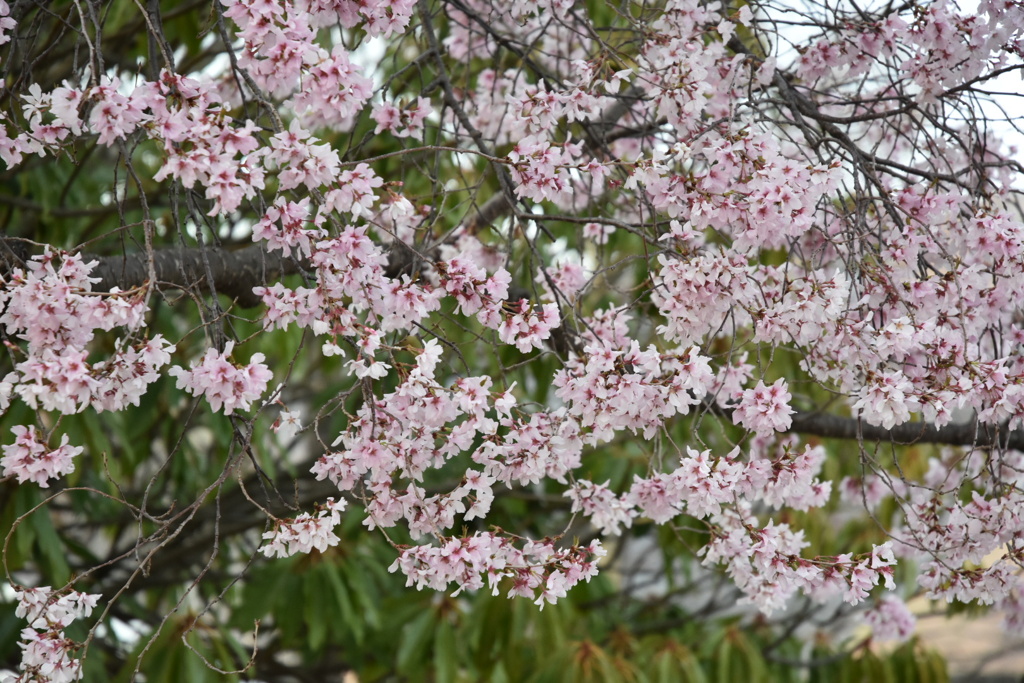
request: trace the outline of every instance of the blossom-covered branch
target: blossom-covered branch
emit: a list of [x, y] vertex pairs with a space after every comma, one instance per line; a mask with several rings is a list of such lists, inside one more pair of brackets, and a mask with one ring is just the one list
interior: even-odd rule
[[[0, 1], [0, 65], [10, 77], [0, 100], [0, 197], [6, 234], [0, 243], [2, 486], [18, 488], [0, 517], [13, 520], [3, 559], [27, 624], [14, 668], [20, 680], [80, 679], [91, 643], [105, 638], [103, 671], [133, 678], [172, 632], [219, 674], [255, 666], [262, 681], [309, 644], [288, 638], [294, 604], [338, 608], [307, 640], [322, 646], [330, 629], [374, 608], [385, 586], [447, 593], [394, 631], [405, 635], [395, 670], [367, 665], [374, 675], [402, 678], [434, 629], [438, 662], [458, 651], [453, 631], [480, 595], [546, 604], [615, 604], [614, 620], [644, 613], [604, 570], [632, 555], [665, 557], [660, 586], [723, 576], [772, 641], [794, 638], [794, 604], [871, 625], [877, 638], [909, 639], [913, 619], [903, 599], [914, 595], [998, 605], [1011, 629], [1024, 630], [1024, 250], [1019, 163], [995, 131], [1003, 101], [986, 90], [996, 78], [1024, 70], [1024, 4], [983, 0], [972, 15], [945, 3], [884, 5], [667, 2], [613, 4], [595, 0], [230, 0], [184, 7], [116, 0], [102, 14], [90, 3], [59, 9]], [[489, 651], [433, 676], [489, 679], [496, 670]], [[243, 661], [238, 631], [260, 618], [272, 636], [244, 638], [271, 653]], [[247, 590], [286, 593], [273, 616], [257, 611]], [[81, 646], [63, 627], [105, 607]], [[224, 641], [203, 651], [210, 614], [226, 622]], [[378, 648], [355, 626], [347, 650], [369, 658]], [[666, 597], [664, 609], [700, 614], [691, 603]], [[373, 564], [372, 581], [349, 576], [360, 563]], [[210, 311], [213, 292], [239, 304]], [[118, 641], [130, 626], [143, 645]], [[464, 649], [491, 638], [459, 637]]]

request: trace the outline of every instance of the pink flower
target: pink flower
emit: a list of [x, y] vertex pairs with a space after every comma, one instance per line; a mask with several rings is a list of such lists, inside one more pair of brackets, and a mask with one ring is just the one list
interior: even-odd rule
[[647, 479], [643, 479], [634, 474], [634, 482], [629, 492], [625, 497], [624, 502], [630, 505], [639, 508], [642, 514], [659, 524], [664, 524], [681, 513], [685, 502], [683, 486], [678, 477], [669, 474], [661, 473]]
[[733, 424], [739, 424], [760, 434], [769, 434], [775, 431], [785, 432], [791, 426], [793, 410], [788, 404], [792, 397], [784, 379], [779, 379], [769, 387], [760, 380], [755, 388], [746, 390], [742, 394], [739, 405], [735, 409], [733, 415]]
[[[302, 86], [295, 98], [296, 110], [303, 114], [309, 126], [328, 126], [343, 130], [349, 127], [372, 93], [373, 81], [361, 75], [361, 67], [350, 60], [348, 51], [339, 45], [334, 47], [330, 55], [326, 55], [322, 48], [317, 48], [324, 55], [318, 60], [309, 56], [297, 60], [305, 68], [296, 72], [302, 75]], [[297, 44], [295, 49], [314, 53], [313, 48]]]
[[375, 135], [387, 131], [399, 138], [412, 137], [421, 139], [425, 120], [433, 111], [428, 98], [419, 97], [416, 103], [404, 109], [400, 109], [389, 102], [384, 102], [374, 107], [372, 117], [376, 122]]
[[16, 21], [10, 17], [10, 8], [5, 0], [0, 0], [0, 45], [4, 44], [10, 41], [10, 35], [6, 32], [12, 29], [17, 25]]
[[913, 385], [899, 370], [880, 374], [862, 388], [859, 399], [853, 406], [854, 410], [860, 411], [868, 423], [889, 429], [910, 419], [910, 407], [917, 405], [917, 400], [908, 394], [914, 390]]
[[167, 373], [177, 378], [177, 388], [186, 390], [194, 396], [205, 396], [215, 411], [223, 409], [224, 415], [231, 415], [236, 409], [249, 410], [252, 402], [258, 399], [266, 389], [268, 381], [272, 378], [272, 374], [266, 365], [262, 363], [265, 355], [258, 353], [253, 355], [248, 365], [237, 366], [228, 360], [234, 346], [233, 340], [227, 344], [223, 353], [218, 353], [214, 348], [209, 348], [197, 367], [194, 363], [190, 372], [174, 365]]
[[286, 410], [282, 410], [278, 418], [270, 428], [279, 436], [282, 443], [286, 444], [290, 442], [302, 428], [301, 417], [297, 412]]
[[112, 79], [103, 75], [101, 83], [90, 91], [88, 99], [93, 100], [89, 121], [91, 131], [98, 134], [100, 144], [111, 146], [117, 139], [126, 137], [141, 123], [148, 117], [134, 96], [129, 97], [120, 93], [121, 82], [116, 76]]
[[872, 627], [874, 640], [904, 642], [913, 636], [916, 625], [916, 618], [902, 599], [890, 594], [881, 597], [876, 605], [865, 614], [865, 622]]
[[3, 476], [16, 476], [19, 483], [33, 481], [43, 488], [48, 488], [50, 480], [73, 472], [75, 467], [72, 459], [83, 451], [83, 447], [75, 447], [68, 445], [69, 438], [66, 434], [62, 436], [61, 445], [56, 449], [49, 449], [33, 426], [16, 426], [11, 429], [16, 438], [14, 443], [2, 447], [4, 457], [0, 460], [0, 464], [3, 468]]
[[49, 585], [44, 587], [16, 589], [15, 594], [18, 604], [14, 614], [18, 617], [26, 619], [32, 628], [41, 630], [66, 628], [76, 619], [89, 616], [97, 604], [101, 595], [70, 591], [63, 595], [53, 591]]
[[[624, 502], [607, 487], [609, 482], [599, 485], [581, 479], [576, 485], [568, 490], [565, 495], [572, 500], [571, 513], [581, 512], [591, 519], [591, 523], [603, 533], [617, 535], [621, 534], [620, 525], [628, 528], [632, 526], [632, 521], [635, 514], [632, 508], [632, 501]], [[670, 510], [669, 517], [675, 516], [676, 510]], [[653, 518], [656, 513], [645, 513]]]
[[854, 566], [849, 576], [849, 586], [843, 597], [844, 601], [850, 604], [855, 605], [859, 603], [868, 597], [869, 592], [877, 582], [878, 576], [876, 572], [868, 567], [866, 562], [862, 562]]
[[560, 324], [560, 316], [557, 304], [544, 304], [539, 312], [525, 299], [511, 305], [512, 313], [504, 313], [504, 319], [498, 326], [499, 339], [508, 344], [513, 344], [522, 352], [526, 352], [533, 348], [543, 349], [543, 340], [550, 338], [550, 332]]
[[307, 553], [314, 549], [323, 552], [340, 542], [340, 538], [334, 534], [333, 529], [341, 522], [341, 513], [348, 503], [343, 499], [328, 498], [315, 517], [306, 512], [291, 520], [278, 523], [274, 530], [263, 533], [263, 538], [268, 543], [259, 549], [268, 557], [288, 557], [300, 552]]
[[31, 627], [22, 630], [19, 645], [23, 653], [19, 669], [24, 673], [17, 681], [45, 681], [49, 683], [71, 683], [81, 679], [82, 671], [80, 661], [71, 659], [69, 655], [79, 648], [79, 644], [66, 637], [63, 630], [75, 620], [91, 614], [101, 595], [69, 591], [62, 594], [55, 592], [48, 586], [36, 588], [22, 588], [15, 586], [15, 594], [18, 604], [14, 612], [17, 617], [27, 619]]
[[610, 235], [614, 233], [615, 229], [612, 225], [604, 225], [597, 223], [586, 223], [583, 227], [583, 234], [584, 238], [591, 239], [597, 244], [602, 245], [607, 243]]
[[312, 245], [316, 241], [327, 236], [323, 229], [307, 227], [306, 224], [309, 220], [309, 197], [304, 198], [297, 203], [288, 201], [282, 197], [278, 197], [273, 206], [269, 208], [263, 218], [253, 228], [252, 238], [254, 242], [262, 240], [266, 241], [268, 250], [279, 250], [290, 256], [294, 248], [308, 259], [311, 255]]

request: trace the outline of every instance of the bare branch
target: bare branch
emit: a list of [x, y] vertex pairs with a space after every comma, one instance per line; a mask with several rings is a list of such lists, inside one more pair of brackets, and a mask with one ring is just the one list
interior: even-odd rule
[[868, 424], [856, 418], [848, 418], [820, 412], [798, 413], [794, 415], [790, 433], [807, 434], [831, 438], [889, 442], [906, 445], [924, 443], [983, 448], [1004, 448], [1024, 450], [1024, 429], [1009, 430], [1004, 426], [996, 426], [980, 423], [976, 420], [940, 427], [924, 422], [909, 422], [889, 429]]

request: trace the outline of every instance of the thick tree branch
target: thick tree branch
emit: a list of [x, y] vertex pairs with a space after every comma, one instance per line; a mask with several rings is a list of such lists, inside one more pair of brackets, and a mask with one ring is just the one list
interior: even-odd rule
[[[252, 292], [252, 288], [266, 285], [288, 275], [312, 268], [306, 259], [285, 256], [279, 252], [266, 252], [259, 243], [233, 250], [214, 247], [154, 250], [154, 263], [158, 285], [211, 291], [206, 275], [208, 262], [215, 291], [228, 296], [245, 308], [261, 305], [261, 299]], [[85, 256], [86, 261], [99, 261], [90, 275], [101, 278], [93, 287], [94, 291], [108, 291], [115, 286], [125, 290], [140, 286], [147, 281], [148, 261], [144, 251], [114, 256]], [[392, 247], [385, 273], [390, 278], [415, 269], [422, 258], [412, 249], [399, 242]], [[490, 210], [488, 202], [481, 210], [480, 214]]]
[[[218, 248], [172, 249], [154, 251], [154, 262], [158, 283], [163, 286], [208, 290], [203, 259], [208, 260], [216, 290], [233, 298], [242, 306], [258, 306], [261, 300], [252, 293], [252, 289], [297, 272], [309, 264], [274, 252], [265, 252], [260, 244], [234, 250]], [[842, 439], [889, 442], [900, 444], [926, 443], [983, 448], [1007, 448], [1024, 451], [1024, 429], [1011, 430], [973, 421], [939, 427], [923, 422], [907, 423], [888, 429], [853, 418], [818, 412], [796, 412], [789, 433]], [[142, 285], [147, 279], [148, 262], [143, 252], [118, 256], [86, 257], [99, 262], [91, 274], [102, 279], [94, 287], [94, 291], [108, 291], [115, 286], [125, 290]], [[485, 224], [499, 216], [508, 208], [503, 195], [495, 195], [467, 222], [467, 226]], [[392, 277], [414, 266], [419, 257], [406, 248], [398, 248], [391, 251], [387, 274]], [[716, 409], [715, 413], [728, 417], [727, 411]], [[2, 241], [7, 246], [16, 242]]]
[[[826, 438], [892, 443], [898, 445], [932, 444], [981, 448], [1004, 448], [1024, 451], [1024, 429], [1009, 429], [1006, 423], [994, 425], [979, 422], [976, 417], [966, 422], [951, 424], [939, 427], [927, 422], [909, 422], [890, 428], [872, 425], [856, 417], [845, 417], [818, 411], [795, 411], [792, 416], [792, 424], [785, 433], [818, 436]], [[703, 405], [707, 412], [728, 421], [732, 420], [733, 408], [723, 407], [713, 400], [706, 400]]]
[[1004, 426], [995, 426], [972, 420], [966, 423], [952, 424], [939, 428], [929, 423], [905, 423], [889, 429], [868, 424], [856, 418], [848, 418], [820, 412], [798, 413], [794, 414], [790, 433], [803, 434], [842, 439], [858, 439], [905, 444], [925, 443], [983, 448], [1007, 448], [1024, 451], [1024, 429], [1009, 430]]
[[[207, 291], [204, 258], [208, 261], [217, 291], [235, 299], [240, 305], [248, 307], [259, 305], [261, 300], [252, 293], [252, 289], [297, 272], [308, 264], [276, 252], [266, 252], [260, 244], [234, 250], [218, 248], [168, 249], [154, 251], [154, 265], [159, 285]], [[923, 422], [906, 423], [889, 429], [868, 424], [858, 419], [819, 412], [796, 412], [789, 433], [842, 439], [889, 442], [900, 444], [926, 443], [984, 448], [1007, 448], [1024, 451], [1024, 429], [1011, 430], [973, 421], [939, 427]], [[148, 262], [143, 252], [124, 255], [85, 258], [99, 262], [91, 274], [101, 280], [93, 286], [95, 291], [108, 291], [115, 286], [125, 290], [140, 286], [147, 281]], [[509, 208], [503, 195], [494, 195], [465, 225], [470, 226], [487, 224]], [[420, 257], [407, 248], [396, 248], [391, 252], [387, 274], [392, 277], [415, 266]], [[3, 250], [17, 260], [24, 245], [14, 241], [1, 240], [2, 246], [17, 247], [19, 253]], [[716, 407], [713, 412], [727, 418], [729, 412]]]
[[[198, 287], [205, 292], [209, 290], [206, 274], [207, 262], [217, 291], [235, 299], [240, 305], [248, 307], [259, 305], [261, 299], [253, 294], [252, 288], [263, 285], [287, 275], [299, 272], [302, 263], [277, 252], [266, 252], [260, 244], [234, 250], [212, 247], [189, 249], [169, 249], [153, 251], [153, 257], [157, 283], [161, 287], [169, 286], [187, 289]], [[108, 291], [115, 286], [125, 290], [142, 285], [148, 278], [148, 260], [143, 252], [113, 256], [86, 257], [86, 261], [93, 260], [99, 261], [91, 274], [101, 280], [93, 286], [95, 291]]]

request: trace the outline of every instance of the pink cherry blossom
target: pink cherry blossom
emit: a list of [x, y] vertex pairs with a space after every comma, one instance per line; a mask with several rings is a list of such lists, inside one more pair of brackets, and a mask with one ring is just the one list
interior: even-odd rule
[[16, 681], [45, 681], [55, 683], [69, 683], [80, 680], [82, 676], [81, 661], [70, 657], [79, 647], [78, 643], [66, 637], [63, 630], [77, 619], [89, 617], [101, 596], [97, 594], [92, 595], [75, 591], [53, 591], [49, 586], [34, 588], [15, 587], [15, 595], [18, 601], [15, 611], [16, 618], [26, 618], [31, 627], [21, 631], [21, 640], [18, 644], [22, 651], [22, 658], [20, 664], [21, 675]]
[[320, 552], [324, 552], [330, 547], [337, 545], [341, 541], [332, 530], [341, 522], [341, 512], [346, 508], [346, 500], [340, 499], [328, 498], [315, 516], [305, 512], [293, 519], [276, 523], [274, 529], [263, 534], [263, 539], [268, 542], [259, 549], [268, 557], [288, 557], [298, 553], [308, 553], [315, 549]]
[[177, 378], [177, 388], [186, 390], [194, 396], [204, 396], [210, 404], [214, 411], [223, 411], [225, 415], [230, 415], [237, 410], [249, 410], [253, 401], [257, 400], [266, 389], [272, 374], [265, 364], [261, 362], [265, 357], [260, 353], [254, 354], [247, 365], [237, 366], [228, 359], [234, 348], [234, 342], [229, 342], [222, 353], [210, 347], [198, 364], [193, 364], [191, 370], [185, 370], [177, 366], [172, 367], [167, 373]]
[[916, 618], [907, 605], [897, 597], [890, 595], [883, 595], [873, 609], [869, 610], [865, 617], [865, 622], [872, 627], [873, 637], [878, 640], [887, 641], [903, 642], [911, 638], [914, 633], [916, 625]]
[[759, 381], [755, 388], [744, 391], [733, 413], [733, 421], [760, 434], [788, 430], [792, 422], [791, 416], [794, 411], [789, 404], [792, 397], [788, 390], [788, 386], [784, 379], [780, 379], [770, 386], [766, 386], [763, 381]]
[[4, 477], [15, 476], [20, 484], [31, 480], [43, 488], [48, 488], [50, 480], [72, 473], [75, 469], [73, 458], [83, 452], [83, 447], [70, 446], [68, 434], [62, 435], [60, 446], [55, 449], [50, 449], [35, 428], [30, 426], [14, 426], [11, 431], [15, 436], [15, 443], [2, 446], [3, 454], [0, 464], [3, 468], [2, 473]]
[[410, 137], [421, 138], [425, 120], [433, 111], [427, 98], [419, 97], [415, 103], [407, 107], [399, 109], [388, 101], [374, 107], [373, 117], [377, 124], [375, 131], [376, 134], [387, 131], [400, 138]]

